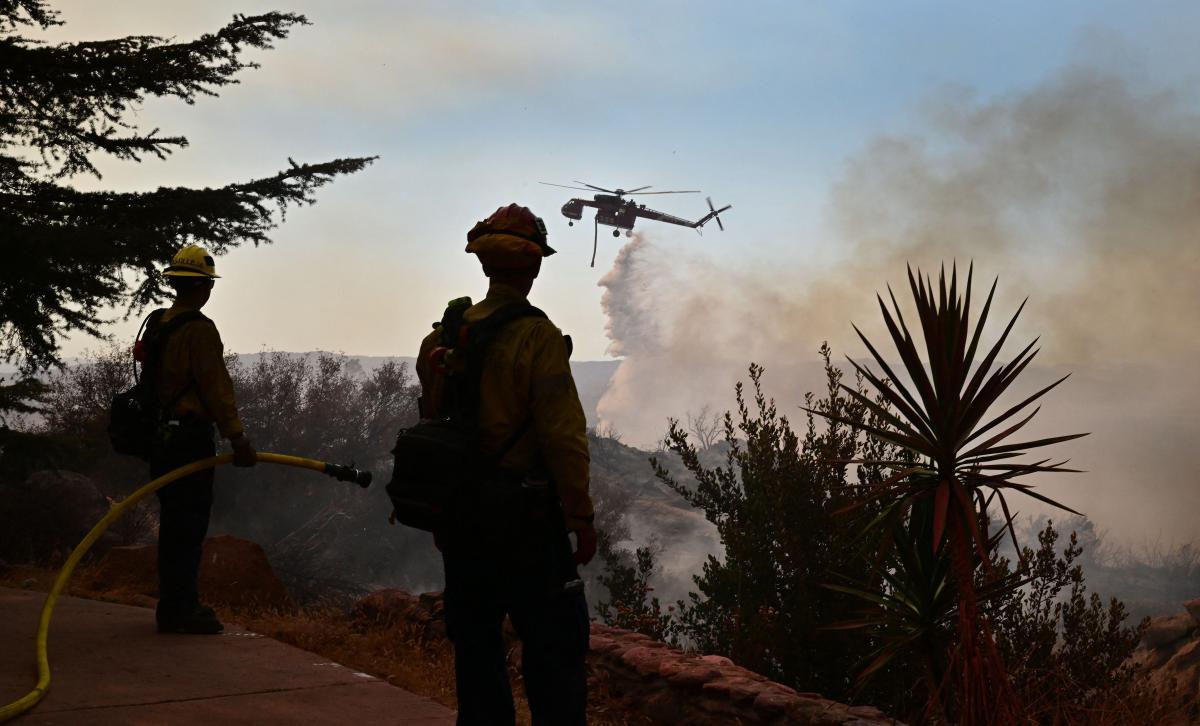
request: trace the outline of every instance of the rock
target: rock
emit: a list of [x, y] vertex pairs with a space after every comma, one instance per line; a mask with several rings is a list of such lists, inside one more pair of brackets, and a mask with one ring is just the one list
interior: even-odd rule
[[700, 657], [700, 660], [718, 667], [723, 666], [732, 666], [734, 665], [733, 661], [726, 657], [718, 655], [705, 655]]
[[770, 716], [785, 713], [791, 705], [798, 700], [794, 695], [772, 690], [768, 690], [759, 694], [755, 699], [753, 703], [754, 709]]
[[158, 596], [157, 569], [157, 547], [153, 545], [113, 547], [97, 565], [88, 585], [90, 589], [102, 592], [118, 592], [133, 593], [154, 597]]
[[639, 675], [646, 676], [657, 675], [661, 664], [666, 654], [660, 650], [643, 646], [637, 646], [623, 652], [620, 657], [624, 663], [635, 670]]
[[737, 703], [753, 702], [764, 690], [756, 681], [742, 677], [723, 677], [708, 682], [701, 687], [704, 692], [717, 692]]
[[[33, 562], [49, 559], [72, 550], [88, 532], [109, 510], [109, 502], [91, 479], [78, 473], [54, 470], [43, 470], [31, 474], [22, 484], [5, 487], [0, 521], [0, 554], [15, 561]], [[93, 551], [102, 551], [115, 541], [115, 536], [106, 533], [94, 547]]]
[[218, 536], [207, 539], [204, 544], [199, 581], [199, 588], [202, 596], [212, 602], [236, 608], [255, 608], [286, 609], [292, 607], [291, 599], [282, 581], [276, 576], [262, 547], [253, 542], [230, 536]]
[[675, 686], [687, 688], [699, 687], [722, 676], [720, 670], [706, 663], [697, 663], [692, 665], [684, 664], [673, 674], [667, 677], [668, 683]]
[[790, 705], [787, 713], [790, 723], [803, 724], [829, 724], [842, 722], [834, 711], [835, 703], [822, 699], [798, 699]]
[[1200, 692], [1200, 640], [1190, 640], [1163, 664], [1153, 670], [1151, 675], [1152, 683], [1157, 686], [1170, 688], [1174, 690], [1173, 696], [1185, 703], [1194, 703]]
[[1138, 649], [1130, 659], [1131, 665], [1149, 670], [1151, 685], [1169, 695], [1181, 707], [1186, 707], [1193, 715], [1200, 695], [1200, 620], [1200, 598], [1185, 603], [1186, 613], [1158, 617], [1153, 619]]
[[1185, 613], [1177, 614], [1153, 618], [1143, 636], [1141, 643], [1142, 647], [1154, 649], [1173, 643], [1182, 639], [1198, 626], [1190, 614]]
[[1187, 612], [1191, 617], [1198, 627], [1200, 624], [1200, 598], [1196, 598], [1185, 603], [1184, 606]]
[[[290, 609], [292, 604], [286, 588], [273, 571], [263, 549], [255, 543], [227, 535], [205, 539], [198, 584], [202, 600], [207, 604], [240, 609]], [[113, 547], [98, 565], [89, 585], [91, 589], [101, 591], [121, 591], [153, 597], [158, 597], [157, 576], [157, 547], [153, 545]]]
[[617, 641], [605, 634], [596, 632], [594, 629], [590, 636], [590, 651], [597, 653], [610, 653], [620, 649], [620, 645]]
[[877, 708], [869, 706], [856, 706], [848, 708], [848, 712], [852, 715], [861, 719], [870, 720], [884, 720], [887, 718], [885, 714]]
[[641, 635], [594, 623], [592, 630], [592, 648], [589, 655], [589, 670], [596, 681], [617, 697], [630, 713], [654, 723], [724, 724], [728, 723], [803, 724], [810, 726], [879, 726], [896, 723], [875, 709], [862, 707], [856, 709], [826, 699], [815, 693], [802, 693], [738, 666], [726, 657], [718, 655], [697, 656], [685, 653]]

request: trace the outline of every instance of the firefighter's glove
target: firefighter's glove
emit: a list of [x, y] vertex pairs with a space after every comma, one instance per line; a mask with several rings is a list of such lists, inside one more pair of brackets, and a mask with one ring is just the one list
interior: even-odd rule
[[574, 560], [577, 564], [584, 565], [588, 564], [595, 556], [597, 548], [597, 534], [595, 529], [591, 524], [587, 524], [575, 530], [574, 530], [576, 538], [576, 547], [574, 555]]
[[233, 465], [239, 467], [253, 467], [257, 464], [256, 452], [243, 432], [229, 440], [233, 448]]

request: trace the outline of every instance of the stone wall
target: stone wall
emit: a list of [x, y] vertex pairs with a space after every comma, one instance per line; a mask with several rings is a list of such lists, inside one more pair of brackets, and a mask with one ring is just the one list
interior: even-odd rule
[[[798, 692], [738, 666], [720, 656], [703, 656], [684, 653], [640, 634], [593, 623], [589, 667], [594, 686], [602, 687], [628, 710], [661, 724], [806, 724], [826, 726], [872, 726], [897, 723], [875, 708], [847, 706], [824, 698], [818, 694]], [[397, 590], [379, 590], [356, 602], [351, 615], [365, 627], [409, 626], [431, 640], [445, 637], [440, 593], [429, 593], [416, 596]]]

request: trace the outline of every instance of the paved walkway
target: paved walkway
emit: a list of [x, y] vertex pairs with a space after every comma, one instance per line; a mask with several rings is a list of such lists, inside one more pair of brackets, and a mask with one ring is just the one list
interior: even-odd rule
[[[60, 598], [51, 624], [50, 641], [51, 690], [41, 704], [15, 722], [21, 726], [40, 724], [204, 724], [283, 724], [306, 723], [349, 724], [454, 724], [453, 713], [442, 705], [312, 654], [233, 626], [220, 636], [159, 635], [154, 631], [152, 610], [74, 598]], [[0, 588], [0, 704], [23, 696], [35, 683], [34, 633], [44, 593]]]

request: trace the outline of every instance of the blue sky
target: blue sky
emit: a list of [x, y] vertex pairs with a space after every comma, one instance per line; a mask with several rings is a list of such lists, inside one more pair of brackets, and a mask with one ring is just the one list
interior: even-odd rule
[[[1192, 53], [1200, 7], [1190, 3], [799, 3], [588, 3], [210, 2], [56, 2], [68, 24], [52, 37], [87, 38], [146, 32], [185, 39], [220, 26], [231, 14], [283, 9], [305, 12], [313, 23], [258, 57], [264, 68], [243, 74], [242, 83], [193, 106], [153, 101], [140, 113], [145, 125], [188, 135], [193, 145], [167, 162], [148, 161], [138, 167], [107, 165], [102, 187], [143, 188], [166, 184], [213, 184], [274, 172], [290, 157], [312, 161], [347, 155], [380, 155], [376, 165], [321, 192], [318, 205], [292, 214], [271, 248], [238, 250], [220, 261], [225, 275], [211, 308], [231, 349], [331, 349], [364, 354], [409, 354], [446, 299], [482, 289], [472, 262], [461, 250], [465, 230], [500, 204], [519, 200], [545, 216], [560, 255], [550, 261], [536, 297], [576, 339], [580, 358], [602, 358], [607, 344], [596, 281], [616, 254], [616, 240], [604, 239], [596, 270], [587, 268], [591, 239], [587, 225], [568, 228], [557, 210], [570, 193], [536, 184], [581, 179], [602, 185], [698, 189], [732, 205], [725, 234], [647, 226], [656, 240], [733, 265], [822, 264], [840, 254], [825, 217], [829, 191], [849, 157], [880, 134], [901, 133], [920, 122], [926, 103], [942, 95], [972, 93], [983, 99], [1020, 91], [1073, 63], [1109, 64], [1178, 87], [1194, 88], [1198, 66]], [[704, 211], [703, 196], [646, 197], [665, 211], [695, 218]], [[68, 355], [97, 343], [78, 338], [67, 343]], [[112, 329], [127, 336], [129, 323]]]
[[[229, 350], [330, 350], [363, 355], [411, 355], [448, 299], [486, 289], [475, 262], [463, 252], [466, 230], [501, 204], [518, 200], [545, 216], [557, 254], [546, 264], [532, 299], [576, 340], [576, 359], [603, 358], [613, 331], [627, 356], [600, 410], [633, 443], [650, 443], [665, 430], [665, 419], [710, 404], [727, 407], [732, 383], [751, 359], [767, 365], [770, 390], [788, 410], [821, 382], [810, 377], [816, 346], [831, 339], [836, 353], [864, 354], [848, 323], [879, 333], [872, 292], [903, 279], [904, 265], [974, 260], [985, 278], [1000, 274], [1002, 311], [1031, 295], [1021, 342], [1045, 333], [1044, 354], [1029, 386], [1063, 368], [1079, 373], [1047, 402], [1051, 433], [1094, 432], [1062, 453], [1093, 474], [1047, 486], [1046, 493], [1078, 504], [1128, 542], [1200, 538], [1200, 490], [1186, 461], [1199, 435], [1200, 345], [1200, 112], [1200, 2], [427, 3], [212, 0], [205, 2], [63, 0], [62, 40], [142, 33], [188, 39], [221, 26], [232, 14], [295, 9], [311, 19], [214, 100], [149, 102], [139, 113], [145, 127], [187, 135], [193, 144], [166, 162], [102, 166], [104, 180], [77, 179], [81, 186], [138, 189], [177, 184], [214, 185], [274, 173], [291, 157], [303, 161], [378, 154], [375, 165], [322, 191], [317, 206], [293, 211], [270, 247], [238, 249], [218, 261], [224, 276], [209, 307]], [[639, 224], [644, 239], [614, 268], [623, 240], [602, 234], [596, 269], [590, 269], [591, 231], [586, 223], [569, 229], [557, 210], [572, 193], [538, 184], [576, 179], [606, 186], [700, 189], [731, 209], [724, 233]], [[703, 194], [644, 198], [665, 212], [693, 218], [705, 212]], [[102, 343], [76, 337], [63, 350], [72, 356]], [[131, 338], [137, 321], [112, 325], [117, 339]]]

